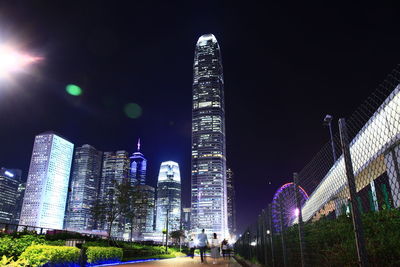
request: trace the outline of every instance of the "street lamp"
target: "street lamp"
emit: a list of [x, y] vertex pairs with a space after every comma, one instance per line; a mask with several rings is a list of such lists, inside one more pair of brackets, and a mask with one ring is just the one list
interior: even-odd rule
[[331, 123], [333, 119], [333, 116], [328, 114], [327, 114], [324, 119], [323, 124], [324, 126], [328, 126], [329, 128], [330, 135], [331, 141], [332, 150], [334, 163], [335, 163], [337, 159], [336, 157], [336, 153], [334, 143], [332, 129]]

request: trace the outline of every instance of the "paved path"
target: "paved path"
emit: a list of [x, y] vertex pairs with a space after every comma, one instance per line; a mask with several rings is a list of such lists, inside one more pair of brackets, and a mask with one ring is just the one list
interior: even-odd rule
[[163, 266], [174, 266], [172, 267], [179, 266], [183, 267], [198, 266], [202, 266], [206, 267], [210, 266], [227, 267], [240, 267], [242, 266], [238, 263], [232, 258], [229, 260], [225, 260], [221, 258], [218, 259], [216, 264], [213, 264], [211, 257], [207, 257], [207, 263], [203, 264], [201, 264], [200, 259], [200, 257], [196, 257], [193, 259], [189, 257], [182, 257], [178, 258], [168, 259], [146, 262], [139, 263], [123, 264], [117, 266], [124, 267], [136, 267]]

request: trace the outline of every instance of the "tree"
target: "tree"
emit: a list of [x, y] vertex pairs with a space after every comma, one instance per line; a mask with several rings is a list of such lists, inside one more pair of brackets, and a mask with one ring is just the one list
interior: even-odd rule
[[181, 242], [182, 238], [185, 238], [186, 237], [183, 230], [177, 230], [175, 231], [174, 231], [170, 233], [170, 237], [173, 239], [175, 244], [177, 244], [179, 242], [180, 247], [181, 246]]
[[113, 179], [113, 186], [107, 192], [107, 199], [98, 200], [92, 208], [91, 211], [93, 216], [98, 224], [107, 224], [107, 235], [110, 240], [112, 227], [117, 218], [124, 214], [129, 210], [131, 197], [130, 196], [132, 188], [128, 179], [125, 179], [120, 183]]

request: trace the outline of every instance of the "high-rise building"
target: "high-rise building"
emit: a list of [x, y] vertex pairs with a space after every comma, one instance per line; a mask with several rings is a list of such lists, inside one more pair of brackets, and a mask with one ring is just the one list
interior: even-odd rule
[[94, 225], [93, 217], [91, 211], [92, 207], [94, 206], [98, 196], [100, 178], [101, 176], [102, 156], [102, 152], [87, 144], [86, 144], [81, 147], [76, 147], [72, 168], [71, 184], [70, 185], [71, 190], [69, 194], [66, 214], [65, 219], [65, 229], [77, 231], [93, 230]]
[[181, 183], [180, 172], [178, 163], [171, 161], [167, 161], [161, 163], [158, 179], [157, 188], [157, 200], [156, 207], [157, 211], [156, 220], [156, 231], [160, 232], [167, 227], [167, 222], [169, 232], [180, 230], [181, 210]]
[[223, 73], [220, 47], [214, 35], [210, 34], [206, 34], [199, 38], [195, 48], [194, 64], [193, 85], [192, 128], [192, 152], [191, 185], [192, 212], [191, 225], [193, 231], [197, 232], [204, 228], [209, 233], [216, 233], [220, 236], [228, 236], [227, 221], [227, 200], [226, 177], [225, 124], [224, 97], [224, 88]]
[[143, 154], [140, 151], [140, 138], [138, 141], [137, 147], [137, 151], [133, 153], [131, 157], [130, 156], [131, 161], [130, 170], [130, 178], [133, 185], [139, 184], [144, 185], [146, 182], [146, 177], [147, 161]]
[[228, 168], [227, 171], [226, 177], [227, 183], [227, 203], [228, 221], [228, 225], [229, 233], [233, 236], [236, 232], [236, 211], [235, 196], [234, 175], [233, 171], [232, 170]]
[[2, 167], [0, 170], [0, 222], [5, 223], [15, 223], [15, 219], [18, 213], [19, 215], [18, 206], [18, 188], [20, 183], [21, 175], [21, 170], [15, 169], [7, 169]]
[[[127, 220], [126, 226], [127, 232], [129, 232], [132, 230], [132, 238], [135, 240], [143, 240], [143, 234], [153, 232], [154, 220], [155, 196], [155, 191], [154, 187], [147, 185], [136, 185], [133, 189], [134, 192], [133, 197], [133, 216], [131, 221]], [[131, 229], [131, 224], [134, 227]], [[130, 236], [130, 233], [126, 236]]]
[[190, 231], [191, 228], [190, 227], [191, 209], [192, 208], [182, 208], [181, 226], [182, 230], [186, 231]]
[[120, 150], [122, 151], [110, 152], [104, 152], [103, 156], [102, 173], [101, 177], [99, 193], [99, 197], [101, 200], [105, 200], [111, 197], [108, 193], [109, 191], [114, 189], [114, 183], [116, 182], [120, 183], [126, 178], [128, 178], [129, 174], [129, 155], [127, 151]]
[[70, 174], [74, 145], [70, 142], [56, 134], [52, 132], [46, 132], [36, 136], [35, 139], [27, 181], [26, 189], [20, 219], [20, 224], [25, 225], [58, 229], [63, 229], [63, 225], [67, 198]]
[[17, 190], [17, 196], [16, 200], [17, 204], [15, 212], [15, 214], [13, 222], [15, 224], [19, 224], [20, 220], [20, 216], [23, 202], [24, 197], [26, 188], [26, 182], [22, 182], [24, 183], [20, 183]]
[[[122, 183], [124, 179], [128, 179], [129, 175], [129, 155], [127, 151], [120, 150], [115, 152], [104, 152], [103, 154], [102, 177], [101, 175], [99, 194], [99, 201], [104, 204], [105, 203], [110, 203], [115, 201], [115, 187], [116, 183]], [[111, 236], [118, 237], [123, 237], [124, 231], [124, 218], [121, 216], [114, 221], [112, 228]], [[97, 228], [100, 230], [107, 230], [109, 225], [106, 220], [101, 223], [99, 223]]]

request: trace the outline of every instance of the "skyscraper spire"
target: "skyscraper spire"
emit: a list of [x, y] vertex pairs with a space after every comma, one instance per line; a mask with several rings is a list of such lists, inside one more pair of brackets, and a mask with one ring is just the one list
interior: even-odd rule
[[140, 138], [138, 138], [137, 149], [137, 151], [140, 151]]

